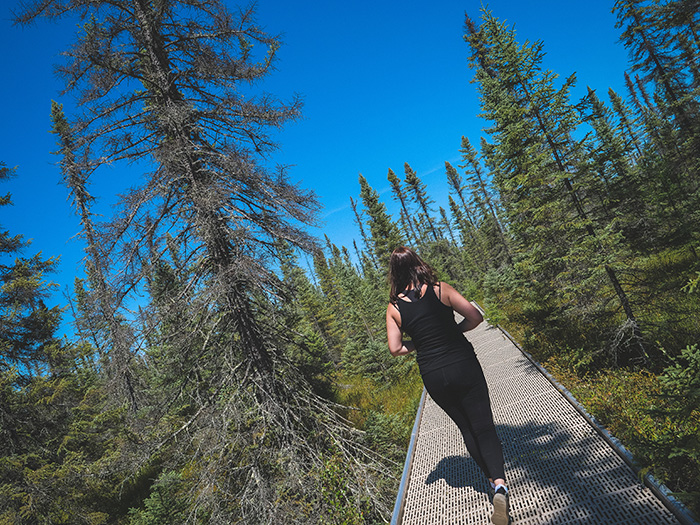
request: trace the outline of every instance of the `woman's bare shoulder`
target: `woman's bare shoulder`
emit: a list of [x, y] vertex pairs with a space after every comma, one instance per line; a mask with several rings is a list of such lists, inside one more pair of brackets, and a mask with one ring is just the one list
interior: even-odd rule
[[456, 291], [455, 288], [448, 283], [443, 281], [439, 281], [437, 286], [439, 286], [444, 290]]
[[394, 302], [390, 302], [387, 307], [387, 316], [397, 317], [401, 315], [400, 314], [398, 309], [398, 305]]

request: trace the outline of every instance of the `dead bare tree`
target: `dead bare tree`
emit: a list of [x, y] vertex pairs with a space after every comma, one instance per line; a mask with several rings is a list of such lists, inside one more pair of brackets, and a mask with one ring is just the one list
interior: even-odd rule
[[[139, 438], [130, 453], [137, 468], [157, 466], [159, 472], [186, 468], [190, 472], [188, 520], [218, 522], [309, 522], [309, 508], [320, 517], [319, 480], [324, 463], [331, 454], [343, 457], [350, 506], [368, 500], [377, 516], [388, 514], [389, 504], [375, 484], [385, 466], [361, 444], [361, 436], [344, 422], [329, 402], [316, 396], [284, 356], [283, 327], [278, 326], [272, 301], [280, 282], [272, 269], [276, 243], [282, 240], [308, 251], [314, 244], [304, 228], [313, 222], [318, 205], [315, 195], [288, 181], [283, 167], [272, 171], [264, 166], [265, 156], [276, 147], [268, 132], [300, 116], [300, 99], [284, 104], [267, 95], [251, 96], [251, 85], [271, 71], [279, 41], [256, 27], [252, 7], [231, 13], [220, 0], [40, 0], [22, 4], [15, 15], [16, 23], [27, 25], [42, 17], [81, 16], [83, 29], [59, 70], [65, 81], [65, 94], [75, 94], [82, 111], [69, 121], [55, 105], [53, 125], [61, 146], [63, 172], [81, 218], [95, 296], [105, 320], [112, 349], [106, 355], [116, 393], [134, 409], [131, 423]], [[91, 216], [87, 186], [91, 178], [115, 163], [149, 167], [140, 184], [123, 196], [113, 219], [97, 224]], [[141, 391], [135, 391], [134, 375], [141, 379]], [[144, 290], [154, 299], [144, 305]]]

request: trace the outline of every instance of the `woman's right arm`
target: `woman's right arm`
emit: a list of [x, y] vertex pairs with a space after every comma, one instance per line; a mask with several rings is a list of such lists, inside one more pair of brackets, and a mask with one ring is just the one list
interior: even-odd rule
[[389, 350], [393, 357], [395, 356], [405, 355], [416, 349], [412, 341], [404, 341], [402, 331], [400, 327], [400, 315], [396, 309], [392, 304], [389, 304], [387, 310], [386, 316], [387, 336]]
[[450, 306], [458, 313], [465, 318], [458, 325], [459, 329], [464, 332], [474, 329], [483, 321], [483, 317], [480, 311], [470, 302], [466, 299], [449, 284], [441, 282], [442, 293], [441, 298], [442, 302]]

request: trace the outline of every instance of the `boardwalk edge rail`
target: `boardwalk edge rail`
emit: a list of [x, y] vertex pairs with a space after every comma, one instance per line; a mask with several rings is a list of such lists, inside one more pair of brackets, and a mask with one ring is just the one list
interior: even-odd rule
[[[631, 452], [585, 409], [576, 399], [571, 392], [562, 385], [527, 352], [523, 350], [516, 340], [501, 326], [496, 323], [495, 327], [499, 329], [518, 349], [549, 381], [589, 423], [596, 432], [600, 434], [603, 438], [622, 459], [635, 473], [638, 477], [674, 515], [683, 525], [698, 525], [698, 519], [679, 500], [674, 497], [668, 487], [658, 481], [650, 474], [644, 473], [636, 463]], [[482, 312], [481, 306], [477, 305]]]
[[423, 389], [416, 416], [405, 461], [404, 468], [397, 495], [395, 504], [392, 516], [391, 525], [398, 525], [402, 522], [405, 499], [405, 494], [407, 489], [415, 451], [415, 445], [420, 421], [425, 403], [426, 393], [425, 387]]

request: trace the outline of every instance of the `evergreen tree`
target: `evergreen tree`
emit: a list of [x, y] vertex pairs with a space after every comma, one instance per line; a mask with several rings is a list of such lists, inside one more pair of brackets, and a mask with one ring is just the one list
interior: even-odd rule
[[389, 258], [394, 249], [405, 243], [396, 225], [387, 212], [385, 204], [380, 201], [378, 193], [372, 188], [364, 177], [360, 173], [359, 177], [360, 189], [360, 196], [367, 212], [371, 235], [370, 240], [382, 273], [386, 273], [388, 269]]
[[[596, 196], [602, 199], [600, 213], [605, 216], [607, 220], [611, 220], [611, 206], [615, 206], [617, 201], [622, 197], [615, 192], [616, 181], [629, 181], [631, 167], [627, 157], [624, 139], [616, 133], [612, 125], [609, 111], [596, 95], [595, 91], [589, 87], [586, 102], [590, 109], [589, 121], [594, 130], [597, 141], [597, 147], [591, 147], [592, 164], [598, 175], [598, 181], [603, 184], [603, 188], [596, 188]], [[622, 193], [626, 195], [632, 195], [640, 193], [626, 189]]]
[[[618, 16], [617, 28], [624, 28], [620, 38], [623, 43], [630, 51], [633, 62], [633, 71], [640, 71], [645, 74], [644, 81], [651, 81], [662, 90], [664, 100], [668, 101], [668, 108], [676, 120], [679, 127], [686, 138], [696, 134], [694, 119], [690, 116], [695, 112], [689, 105], [696, 106], [696, 100], [687, 78], [687, 64], [694, 60], [679, 60], [678, 49], [673, 48], [677, 38], [670, 29], [674, 26], [681, 28], [689, 27], [691, 35], [697, 26], [697, 14], [689, 15], [686, 2], [669, 2], [664, 5], [655, 2], [645, 4], [644, 0], [616, 0], [613, 10]], [[674, 13], [680, 6], [680, 19], [685, 21], [679, 25]]]
[[[651, 212], [651, 203], [642, 183], [641, 170], [636, 161], [642, 157], [637, 138], [632, 133], [625, 108], [618, 96], [611, 91], [612, 102], [618, 106], [615, 112], [609, 110], [598, 98], [595, 92], [589, 88], [588, 95], [578, 107], [587, 108], [587, 119], [594, 131], [594, 137], [586, 144], [589, 149], [590, 166], [598, 176], [591, 182], [597, 185], [595, 192], [600, 207], [592, 212], [605, 217], [608, 222], [615, 221], [623, 231], [626, 243], [638, 251], [644, 246], [650, 246], [659, 235], [659, 222], [653, 219]], [[619, 114], [620, 123], [616, 125], [612, 113]]]
[[631, 117], [629, 109], [626, 105], [621, 96], [616, 93], [611, 87], [608, 92], [608, 94], [614, 111], [618, 120], [620, 128], [620, 133], [623, 137], [627, 137], [625, 150], [629, 150], [633, 148], [632, 158], [636, 161], [642, 156], [641, 146], [635, 126], [636, 120]]
[[[539, 70], [543, 54], [541, 42], [519, 46], [512, 31], [485, 10], [482, 25], [478, 31], [468, 20], [466, 39], [472, 50], [471, 63], [475, 68], [484, 117], [495, 123], [488, 131], [496, 142], [484, 151], [488, 164], [499, 168], [494, 174], [506, 210], [509, 227], [517, 241], [520, 254], [517, 266], [532, 284], [533, 299], [547, 312], [563, 303], [571, 316], [578, 319], [583, 312], [592, 312], [588, 303], [600, 295], [600, 286], [607, 279], [611, 292], [616, 296], [626, 319], [617, 332], [625, 337], [610, 335], [610, 355], [623, 363], [632, 357], [642, 358], [646, 355], [641, 342], [637, 321], [628, 296], [620, 283], [614, 264], [619, 260], [619, 235], [604, 222], [604, 217], [594, 216], [589, 193], [596, 188], [590, 182], [591, 174], [583, 160], [582, 145], [571, 138], [581, 119], [569, 101], [569, 92], [576, 79], [572, 74], [559, 89], [554, 86], [555, 74]], [[606, 315], [603, 299], [596, 315]], [[621, 339], [634, 342], [631, 346], [616, 343]]]
[[599, 140], [600, 146], [604, 155], [605, 161], [609, 166], [608, 171], [611, 171], [620, 178], [626, 177], [629, 171], [629, 162], [627, 161], [625, 144], [621, 137], [615, 131], [611, 123], [610, 112], [598, 97], [594, 90], [588, 87], [588, 95], [586, 100], [590, 106], [590, 122]]
[[460, 150], [464, 164], [460, 165], [465, 171], [472, 194], [472, 201], [477, 208], [483, 220], [486, 238], [489, 248], [493, 255], [492, 260], [496, 267], [502, 261], [512, 265], [512, 259], [505, 230], [499, 217], [498, 204], [492, 195], [487, 183], [486, 177], [477, 158], [477, 154], [467, 138], [463, 136]]
[[448, 200], [451, 212], [460, 234], [462, 246], [466, 249], [472, 244], [474, 244], [473, 227], [465, 218], [463, 214], [462, 209], [457, 203], [451, 195], [449, 195]]
[[[296, 366], [313, 386], [315, 391], [325, 397], [332, 397], [332, 388], [329, 378], [333, 363], [331, 356], [338, 344], [331, 335], [337, 331], [337, 318], [324, 299], [323, 295], [318, 292], [309, 280], [304, 270], [299, 267], [296, 255], [291, 247], [285, 243], [280, 243], [279, 251], [284, 288], [280, 308], [286, 319], [287, 333], [290, 339], [287, 351]], [[335, 353], [335, 361], [339, 360], [339, 353]]]
[[418, 239], [413, 223], [412, 212], [410, 211], [406, 201], [407, 197], [402, 186], [401, 181], [389, 167], [387, 178], [391, 185], [395, 200], [397, 200], [401, 206], [400, 211], [400, 218], [401, 222], [404, 226], [403, 230], [404, 230], [410, 243], [416, 243]]
[[[55, 287], [45, 279], [55, 269], [57, 258], [43, 259], [40, 253], [30, 257], [20, 255], [30, 244], [19, 235], [0, 230], [0, 330], [0, 483], [0, 522], [27, 525], [64, 522], [85, 523], [105, 518], [104, 508], [82, 517], [71, 509], [97, 503], [114, 489], [116, 481], [109, 473], [90, 470], [91, 461], [102, 457], [105, 444], [109, 442], [112, 454], [117, 455], [119, 447], [115, 440], [114, 412], [100, 411], [97, 419], [99, 404], [95, 400], [103, 395], [97, 377], [94, 349], [87, 345], [71, 345], [55, 336], [63, 310], [57, 306], [49, 308], [43, 303]], [[0, 182], [14, 175], [14, 170], [0, 163]], [[11, 205], [10, 194], [0, 197], [0, 206]]]
[[350, 201], [356, 223], [360, 232], [361, 237], [364, 249], [369, 250], [370, 258], [375, 266], [378, 266], [375, 258], [373, 249], [370, 248], [370, 242], [369, 238], [366, 233], [364, 226], [364, 222], [362, 212], [358, 210], [357, 203], [351, 196]]
[[[697, 242], [695, 227], [700, 196], [700, 185], [696, 175], [700, 165], [698, 161], [700, 150], [699, 87], [697, 80], [698, 49], [689, 43], [697, 43], [699, 18], [697, 12], [693, 12], [694, 2], [676, 1], [662, 3], [639, 0], [617, 0], [614, 9], [618, 16], [617, 27], [622, 29], [621, 40], [630, 52], [633, 71], [639, 72], [634, 83], [626, 73], [627, 85], [638, 112], [643, 121], [654, 148], [642, 159], [639, 174], [647, 200], [652, 204], [656, 221], [661, 226], [653, 244], [676, 246], [683, 245], [689, 237]], [[637, 90], [645, 104], [637, 98]]]
[[451, 213], [455, 220], [457, 229], [460, 233], [461, 244], [466, 253], [468, 253], [470, 259], [476, 262], [475, 266], [479, 268], [479, 272], [484, 270], [489, 265], [488, 256], [484, 249], [484, 238], [477, 226], [472, 208], [465, 196], [465, 189], [462, 184], [461, 178], [455, 169], [449, 162], [445, 162], [448, 182], [460, 200], [460, 204], [457, 204], [452, 195], [448, 196]]
[[419, 214], [419, 223], [421, 226], [419, 229], [421, 239], [425, 242], [428, 235], [434, 240], [438, 240], [439, 236], [438, 231], [434, 226], [430, 207], [432, 203], [427, 194], [426, 187], [408, 163], [404, 163], [405, 182], [408, 188], [411, 192], [421, 212]]
[[[54, 335], [60, 319], [61, 309], [57, 306], [49, 308], [43, 302], [50, 294], [54, 286], [45, 280], [45, 274], [53, 272], [57, 264], [57, 258], [43, 259], [39, 253], [27, 258], [19, 255], [30, 243], [19, 234], [14, 235], [0, 229], [0, 321], [0, 331], [3, 335], [0, 341], [0, 372], [7, 373], [13, 370], [20, 384], [28, 381], [52, 361], [51, 348], [58, 343]], [[0, 162], [0, 182], [4, 182], [14, 175], [14, 170]], [[12, 205], [11, 196], [7, 194], [0, 197], [0, 206]]]
[[337, 281], [336, 276], [332, 271], [323, 250], [319, 249], [314, 252], [313, 260], [314, 272], [318, 281], [320, 290], [318, 302], [311, 307], [311, 315], [318, 319], [319, 328], [327, 341], [335, 360], [340, 361], [343, 342], [347, 336], [346, 326], [341, 317], [336, 313], [343, 310], [342, 297], [340, 285]]
[[[326, 401], [318, 397], [290, 360], [275, 303], [269, 299], [280, 286], [274, 263], [279, 240], [310, 251], [314, 243], [302, 227], [313, 222], [318, 205], [314, 195], [289, 182], [282, 167], [272, 171], [260, 162], [275, 146], [267, 131], [299, 117], [301, 102], [280, 103], [269, 96], [253, 97], [248, 87], [272, 71], [279, 43], [255, 25], [253, 7], [231, 13], [221, 1], [148, 2], [144, 0], [73, 2], [41, 0], [25, 3], [15, 17], [19, 24], [77, 14], [84, 24], [60, 71], [67, 89], [81, 102], [78, 112], [63, 127], [71, 141], [69, 149], [62, 143], [64, 177], [78, 172], [84, 187], [108, 165], [148, 166], [141, 183], [125, 194], [111, 222], [97, 226], [102, 260], [110, 265], [101, 274], [93, 271], [89, 290], [102, 312], [118, 312], [147, 287], [152, 270], [175, 265], [168, 251], [168, 237], [177, 249], [187, 294], [176, 294], [166, 309], [154, 302], [116, 319], [133, 327], [130, 332], [144, 336], [160, 326], [158, 348], [146, 351], [143, 365], [133, 363], [136, 343], [118, 344], [110, 327], [110, 347], [122, 349], [114, 354], [117, 370], [140, 375], [139, 366], [153, 367], [181, 380], [160, 396], [147, 385], [127, 385], [124, 399], [135, 412], [140, 395], [149, 396], [142, 419], [130, 416], [126, 425], [141, 445], [112, 466], [126, 478], [138, 471], [151, 480], [157, 472], [187, 472], [188, 517], [205, 514], [214, 522], [254, 521], [287, 522], [303, 518], [310, 508], [325, 508], [319, 498], [323, 457], [331, 448], [348, 466], [347, 488], [357, 507], [372, 501], [366, 513], [387, 513], [389, 505], [372, 486], [382, 462], [359, 460], [360, 440]], [[278, 505], [279, 499], [293, 493], [288, 505]], [[166, 326], [166, 320], [176, 316], [183, 322]]]
[[465, 191], [466, 189], [458, 172], [450, 163], [446, 161], [445, 166], [448, 183], [454, 191], [458, 198], [466, 220], [474, 227], [476, 222], [473, 217], [474, 213], [469, 203], [469, 199], [465, 195]]
[[[662, 136], [670, 131], [670, 125], [666, 123], [651, 100], [643, 83], [636, 76], [636, 81], [632, 80], [629, 74], [625, 71], [625, 79], [626, 85], [636, 111], [639, 116], [639, 120], [650, 140], [647, 141], [648, 147], [654, 147], [655, 153], [664, 158], [668, 158], [670, 154], [669, 145], [671, 150], [677, 150], [676, 146], [673, 141], [668, 141]], [[642, 101], [638, 96], [642, 95]]]
[[450, 220], [445, 209], [441, 206], [439, 207], [440, 221], [441, 229], [446, 232], [450, 240], [451, 244], [456, 244], [456, 240]]
[[[100, 234], [90, 208], [94, 200], [88, 189], [88, 180], [89, 160], [86, 158], [78, 159], [79, 154], [88, 155], [89, 151], [78, 152], [77, 140], [60, 104], [52, 102], [51, 116], [52, 122], [52, 132], [57, 135], [60, 148], [58, 153], [62, 156], [61, 165], [65, 183], [73, 199], [73, 206], [79, 217], [86, 246], [87, 258], [86, 270], [94, 292], [92, 310], [91, 338], [102, 355], [109, 357], [103, 360], [103, 365], [110, 375], [112, 389], [117, 392], [117, 399], [128, 399], [133, 410], [138, 409], [132, 358], [137, 349], [133, 332], [124, 320], [124, 311], [109, 277], [110, 264], [108, 247], [112, 240]], [[85, 306], [90, 299], [83, 297], [81, 303]], [[97, 316], [101, 317], [101, 322], [95, 322]], [[80, 290], [83, 295], [87, 293], [84, 288]], [[82, 312], [87, 313], [86, 307]]]

